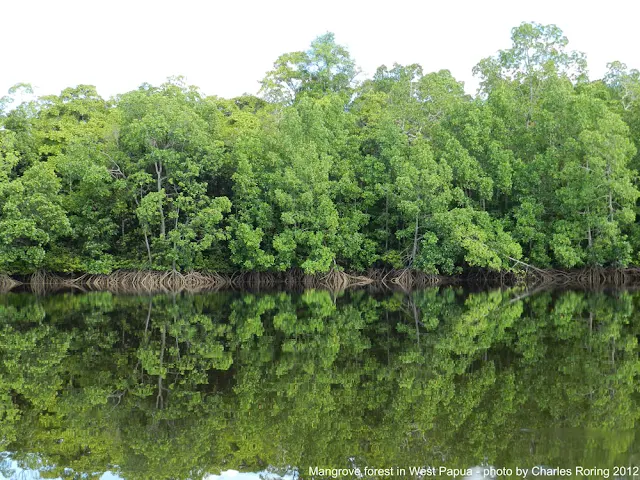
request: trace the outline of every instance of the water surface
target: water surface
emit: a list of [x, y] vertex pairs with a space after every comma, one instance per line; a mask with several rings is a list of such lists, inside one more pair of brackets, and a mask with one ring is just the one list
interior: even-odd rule
[[411, 478], [410, 467], [428, 466], [464, 469], [481, 465], [516, 469], [543, 466], [572, 469], [569, 478], [587, 478], [576, 474], [576, 466], [610, 468], [640, 464], [640, 438], [636, 426], [640, 415], [639, 376], [640, 294], [635, 292], [531, 291], [521, 289], [478, 291], [447, 287], [409, 293], [357, 291], [338, 294], [322, 291], [259, 293], [221, 292], [193, 295], [119, 296], [108, 293], [66, 293], [38, 296], [22, 292], [0, 295], [0, 453], [0, 477], [55, 478], [199, 479], [225, 471], [262, 472], [263, 477], [331, 478], [327, 473], [310, 475], [310, 469], [394, 468], [393, 475], [362, 475], [367, 478]]

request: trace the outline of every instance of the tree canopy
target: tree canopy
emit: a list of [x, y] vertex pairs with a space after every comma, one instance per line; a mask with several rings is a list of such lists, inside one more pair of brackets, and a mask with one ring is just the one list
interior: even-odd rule
[[430, 273], [451, 274], [475, 268], [505, 272], [524, 262], [544, 269], [640, 265], [640, 228], [637, 223], [640, 132], [640, 74], [615, 60], [602, 80], [589, 79], [585, 55], [571, 50], [567, 39], [557, 26], [525, 23], [512, 30], [512, 47], [479, 62], [475, 69], [482, 85], [474, 97], [446, 70], [425, 73], [420, 64], [381, 66], [370, 79], [361, 78], [354, 59], [330, 32], [315, 38], [308, 50], [281, 55], [262, 81], [261, 97], [246, 95], [232, 99], [207, 96], [178, 76], [159, 86], [146, 85], [106, 101], [91, 86], [81, 85], [19, 104], [13, 100], [33, 90], [21, 83], [0, 100], [0, 274], [28, 274], [36, 271], [108, 273], [118, 269], [196, 270], [226, 272], [303, 270], [307, 275], [335, 270], [362, 271], [372, 268], [411, 268]]

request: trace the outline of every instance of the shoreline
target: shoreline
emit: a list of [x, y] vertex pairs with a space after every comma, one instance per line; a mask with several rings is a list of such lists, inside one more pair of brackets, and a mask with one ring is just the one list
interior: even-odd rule
[[175, 271], [120, 270], [109, 274], [84, 274], [77, 276], [40, 271], [23, 277], [0, 274], [0, 292], [6, 292], [18, 288], [26, 288], [36, 293], [62, 289], [73, 289], [81, 291], [109, 291], [115, 293], [142, 293], [167, 292], [193, 292], [232, 289], [299, 289], [316, 288], [337, 291], [373, 285], [390, 288], [402, 288], [407, 289], [431, 286], [451, 282], [454, 277], [436, 276], [413, 270], [372, 270], [362, 273], [331, 271], [325, 274], [309, 275], [299, 270], [292, 270], [284, 272], [238, 272], [231, 274], [200, 272], [183, 273]]
[[101, 291], [120, 293], [194, 292], [233, 289], [245, 289], [249, 290], [272, 289], [295, 290], [312, 288], [338, 291], [363, 287], [410, 290], [441, 285], [468, 284], [497, 286], [514, 286], [519, 284], [529, 286], [582, 287], [619, 287], [640, 285], [640, 267], [618, 268], [592, 268], [565, 270], [529, 268], [510, 272], [499, 272], [477, 269], [453, 276], [428, 274], [416, 270], [406, 269], [395, 270], [373, 269], [363, 272], [353, 272], [331, 271], [325, 274], [308, 275], [300, 270], [292, 270], [284, 272], [239, 272], [232, 274], [197, 272], [182, 273], [175, 271], [119, 270], [109, 274], [96, 274], [64, 275], [41, 271], [25, 276], [15, 276], [0, 274], [0, 293], [6, 293], [15, 289], [26, 289], [36, 293], [45, 293], [58, 290], [76, 290], [80, 292]]

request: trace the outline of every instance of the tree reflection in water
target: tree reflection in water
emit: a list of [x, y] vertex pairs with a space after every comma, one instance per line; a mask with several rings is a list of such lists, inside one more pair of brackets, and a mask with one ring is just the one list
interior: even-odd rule
[[[0, 450], [9, 452], [20, 468], [38, 470], [43, 478], [99, 478], [106, 470], [127, 479], [196, 479], [230, 469], [286, 475], [298, 471], [303, 479], [311, 467], [337, 468], [442, 465], [462, 467], [484, 464], [504, 466], [603, 466], [639, 464], [640, 450], [637, 437], [640, 322], [636, 320], [640, 294], [628, 292], [547, 291], [528, 296], [515, 289], [471, 293], [462, 288], [434, 288], [409, 294], [359, 291], [338, 294], [312, 290], [301, 293], [250, 293], [222, 292], [196, 295], [118, 296], [108, 293], [36, 295], [17, 292], [0, 296]], [[10, 476], [8, 460], [3, 463], [5, 478]]]

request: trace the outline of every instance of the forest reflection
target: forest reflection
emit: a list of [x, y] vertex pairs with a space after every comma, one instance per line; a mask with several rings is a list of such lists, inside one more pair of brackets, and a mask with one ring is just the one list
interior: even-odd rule
[[38, 470], [43, 478], [99, 478], [106, 470], [126, 479], [198, 479], [230, 469], [285, 475], [297, 470], [304, 479], [310, 467], [349, 468], [354, 466], [403, 467], [420, 465], [585, 466], [639, 465], [640, 461], [638, 377], [640, 373], [638, 349], [640, 294], [635, 292], [544, 291], [533, 294], [517, 289], [472, 292], [458, 286], [405, 293], [357, 291], [337, 294], [325, 291], [258, 293], [220, 292], [195, 295], [120, 296], [107, 293], [37, 295], [15, 292], [0, 296], [0, 451], [11, 452], [0, 455], [0, 476], [11, 477], [17, 468]]

